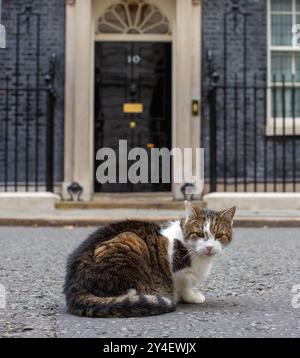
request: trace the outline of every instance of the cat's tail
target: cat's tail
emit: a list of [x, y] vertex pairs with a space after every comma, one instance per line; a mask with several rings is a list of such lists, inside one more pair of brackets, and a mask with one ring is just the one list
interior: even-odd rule
[[101, 297], [86, 293], [74, 293], [71, 298], [67, 299], [68, 312], [74, 315], [92, 317], [132, 317], [156, 315], [162, 314], [174, 311], [176, 308], [176, 302], [166, 297], [157, 295], [143, 294], [138, 294], [136, 290], [133, 289], [128, 291], [128, 293], [117, 297]]

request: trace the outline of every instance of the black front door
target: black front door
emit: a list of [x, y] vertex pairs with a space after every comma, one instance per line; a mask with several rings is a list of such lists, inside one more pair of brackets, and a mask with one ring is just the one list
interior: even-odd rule
[[[171, 190], [171, 184], [159, 184], [131, 183], [124, 184], [116, 183], [109, 183], [101, 184], [97, 181], [96, 171], [102, 161], [96, 160], [96, 154], [99, 149], [106, 147], [114, 149], [117, 154], [117, 179], [118, 177], [118, 156], [119, 140], [127, 140], [128, 146], [128, 152], [135, 147], [147, 149], [150, 163], [150, 148], [171, 148], [171, 43], [133, 42], [97, 42], [95, 48], [95, 123], [94, 127], [95, 173], [94, 177], [95, 187], [95, 192], [132, 192], [167, 191]], [[135, 162], [129, 160], [127, 164], [128, 168]]]

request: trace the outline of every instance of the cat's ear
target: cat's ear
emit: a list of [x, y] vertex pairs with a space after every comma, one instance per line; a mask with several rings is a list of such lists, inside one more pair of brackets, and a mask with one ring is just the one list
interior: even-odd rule
[[186, 221], [187, 221], [192, 218], [197, 216], [196, 208], [192, 205], [189, 201], [185, 200], [186, 219]]
[[232, 207], [232, 208], [221, 211], [221, 217], [232, 224], [234, 215], [235, 215], [236, 210], [236, 206]]

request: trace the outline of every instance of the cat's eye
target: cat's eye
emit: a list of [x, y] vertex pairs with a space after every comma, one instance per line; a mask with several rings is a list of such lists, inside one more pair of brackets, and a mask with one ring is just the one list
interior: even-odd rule
[[204, 236], [203, 232], [199, 231], [195, 233], [197, 234], [196, 235], [201, 238], [205, 237]]
[[221, 233], [217, 233], [215, 237], [217, 238], [215, 239], [219, 239], [223, 237], [223, 234]]

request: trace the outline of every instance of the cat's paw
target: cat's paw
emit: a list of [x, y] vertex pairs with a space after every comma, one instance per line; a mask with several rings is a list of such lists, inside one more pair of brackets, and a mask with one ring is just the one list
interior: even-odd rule
[[184, 292], [182, 295], [182, 300], [187, 303], [197, 304], [204, 303], [205, 301], [205, 296], [199, 292], [193, 291], [195, 290], [189, 290], [191, 291]]

